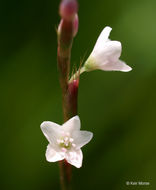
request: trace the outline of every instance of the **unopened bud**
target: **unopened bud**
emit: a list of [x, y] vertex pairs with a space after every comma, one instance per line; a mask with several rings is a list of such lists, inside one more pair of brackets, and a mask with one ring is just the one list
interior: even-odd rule
[[[73, 37], [75, 37], [78, 31], [79, 22], [78, 15], [76, 14], [72, 22], [72, 26], [73, 24], [72, 28], [74, 29], [72, 29], [73, 35]], [[60, 33], [61, 34], [63, 22], [63, 19], [61, 19], [60, 23], [59, 23], [57, 31], [59, 37]]]
[[78, 31], [79, 21], [78, 15], [76, 13], [73, 21], [73, 36], [75, 37]]
[[61, 4], [60, 5], [60, 14], [63, 19], [68, 20], [72, 20], [77, 12], [78, 11], [78, 7], [77, 0], [62, 0]]

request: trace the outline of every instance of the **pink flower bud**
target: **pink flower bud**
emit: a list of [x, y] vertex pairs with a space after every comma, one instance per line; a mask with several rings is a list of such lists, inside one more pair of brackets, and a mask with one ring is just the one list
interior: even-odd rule
[[62, 0], [61, 4], [60, 5], [60, 14], [63, 19], [68, 20], [72, 20], [77, 12], [78, 11], [78, 7], [77, 0]]
[[79, 21], [78, 15], [76, 13], [73, 21], [73, 36], [75, 37], [78, 31]]

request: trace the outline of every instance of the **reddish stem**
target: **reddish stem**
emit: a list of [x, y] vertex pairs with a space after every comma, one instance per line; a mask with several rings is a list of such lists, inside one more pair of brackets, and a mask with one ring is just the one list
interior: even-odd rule
[[[73, 39], [75, 33], [74, 32], [75, 23], [74, 19], [77, 12], [77, 1], [75, 0], [62, 0], [60, 7], [60, 12], [62, 19], [59, 26], [58, 31], [58, 43], [57, 60], [58, 64], [59, 74], [60, 83], [62, 91], [62, 100], [63, 110], [64, 122], [68, 120], [73, 116], [77, 114], [77, 107], [78, 85], [78, 80], [76, 81], [71, 81], [69, 84], [70, 61], [71, 54], [71, 50]], [[70, 190], [71, 188], [71, 176], [72, 172], [71, 169], [72, 169], [71, 165], [67, 163], [68, 162], [64, 160], [59, 162], [60, 170], [60, 177], [62, 190]]]

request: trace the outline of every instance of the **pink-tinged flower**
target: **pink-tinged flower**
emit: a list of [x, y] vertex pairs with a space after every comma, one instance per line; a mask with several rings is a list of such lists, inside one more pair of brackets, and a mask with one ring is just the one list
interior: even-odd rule
[[96, 43], [92, 52], [82, 68], [82, 72], [86, 71], [90, 71], [98, 69], [106, 71], [120, 71], [127, 72], [132, 70], [132, 68], [124, 63], [123, 61], [119, 60], [121, 54], [122, 48], [121, 43], [118, 41], [112, 41], [108, 38], [112, 28], [111, 28], [107, 26], [107, 27], [104, 28], [99, 37]]
[[79, 168], [82, 166], [83, 155], [81, 149], [81, 147], [88, 143], [92, 138], [93, 137], [93, 133], [86, 131], [80, 131], [80, 120], [78, 116], [75, 116], [66, 122], [61, 126], [53, 122], [47, 121], [43, 122], [41, 125], [41, 129], [43, 133], [49, 142], [49, 144], [47, 147], [46, 153], [46, 157], [47, 161], [52, 162], [60, 161], [61, 160], [65, 159], [67, 162], [76, 167]]

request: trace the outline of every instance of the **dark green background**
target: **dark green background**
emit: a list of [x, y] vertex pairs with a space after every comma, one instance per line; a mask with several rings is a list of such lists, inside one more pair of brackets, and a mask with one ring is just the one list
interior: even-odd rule
[[[126, 61], [134, 70], [128, 73], [116, 72], [108, 72], [96, 71], [82, 75], [80, 82], [79, 97], [79, 113], [82, 124], [82, 129], [88, 130], [94, 132], [94, 138], [83, 150], [84, 156], [83, 167], [80, 169], [73, 168], [73, 182], [74, 190], [106, 190], [145, 189], [156, 190], [156, 184], [156, 74], [156, 0], [99, 0], [95, 1], [89, 0], [79, 0], [79, 11], [80, 25], [78, 34], [74, 41], [72, 52], [72, 63], [78, 65], [81, 60], [89, 55], [101, 30], [107, 25], [112, 27], [111, 39], [122, 41], [123, 49], [121, 59]], [[62, 124], [61, 93], [58, 80], [56, 57], [57, 42], [55, 29], [59, 22], [58, 8], [59, 0], [5, 0], [1, 0], [0, 5], [0, 106], [1, 123], [0, 128], [0, 189], [5, 190], [42, 190], [46, 189], [53, 190], [59, 190], [59, 171], [56, 163], [48, 163], [45, 159], [45, 151], [48, 142], [41, 132], [40, 127], [41, 121], [49, 120]], [[126, 181], [148, 181], [151, 185], [146, 187], [136, 186], [125, 186]]]

